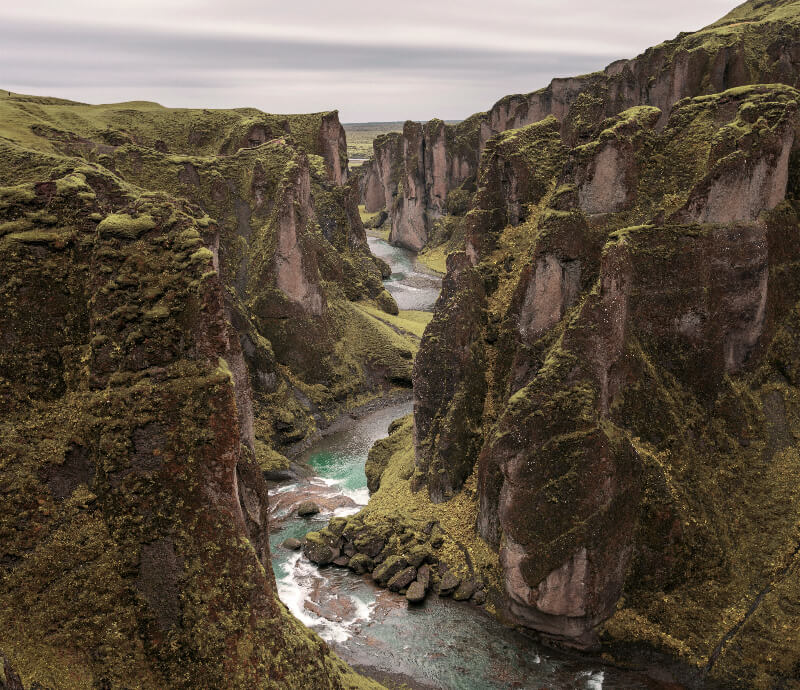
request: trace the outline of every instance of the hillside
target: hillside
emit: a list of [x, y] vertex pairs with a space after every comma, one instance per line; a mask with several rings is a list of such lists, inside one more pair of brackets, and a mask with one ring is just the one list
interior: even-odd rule
[[[216, 111], [170, 110], [149, 102], [96, 106], [5, 93], [0, 100], [0, 278], [4, 307], [0, 314], [0, 397], [2, 446], [0, 546], [0, 651], [25, 684], [40, 687], [372, 687], [331, 654], [324, 643], [289, 616], [277, 598], [269, 557], [266, 477], [288, 472], [291, 447], [316, 434], [343, 412], [410, 383], [410, 358], [419, 341], [413, 333], [396, 332], [352, 302], [397, 312], [380, 279], [387, 268], [370, 254], [358, 215], [354, 186], [346, 184], [345, 138], [335, 113], [275, 116], [252, 110]], [[355, 317], [361, 324], [358, 341], [353, 340]]]
[[[800, 678], [800, 0], [749, 0], [717, 22], [588, 75], [555, 80], [543, 90], [507, 97], [467, 120], [355, 124], [351, 142], [335, 111], [278, 116], [253, 110], [170, 109], [148, 102], [93, 105], [0, 90], [0, 688], [248, 688], [338, 690], [382, 687], [356, 673], [279, 601], [270, 555], [270, 522], [298, 529], [273, 541], [307, 571], [334, 563], [386, 589], [362, 608], [402, 609], [411, 623], [428, 593], [470, 604], [576, 658], [649, 676], [653, 686], [704, 688], [794, 688]], [[271, 512], [267, 481], [300, 482], [296, 454], [367, 407], [414, 399], [356, 467], [371, 493], [369, 505], [331, 498], [321, 480], [312, 488], [331, 505], [302, 511], [282, 494], [284, 513]], [[358, 204], [390, 223], [389, 241], [447, 267], [433, 313], [401, 312], [383, 280], [419, 269], [412, 254], [367, 239]], [[361, 624], [333, 590], [318, 598], [297, 586], [299, 607], [339, 606], [334, 616]], [[347, 159], [377, 128], [370, 161], [352, 175]], [[436, 295], [439, 279], [419, 273], [403, 289]], [[566, 669], [588, 687], [604, 678], [573, 667]], [[398, 252], [392, 267], [371, 253], [370, 245]], [[500, 684], [505, 662], [485, 661]], [[471, 640], [458, 658], [483, 654]], [[378, 633], [363, 645], [384, 653]]]

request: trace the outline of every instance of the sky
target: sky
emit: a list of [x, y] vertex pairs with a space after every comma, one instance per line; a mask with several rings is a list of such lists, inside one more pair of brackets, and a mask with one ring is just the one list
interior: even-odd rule
[[718, 19], [740, 3], [732, 0], [612, 0], [601, 4], [594, 0], [402, 0], [344, 0], [326, 2], [303, 0], [29, 0], [22, 2], [1, 0], [0, 5], [0, 89], [98, 103], [148, 99], [173, 107], [224, 108], [250, 106], [274, 113], [311, 112], [339, 109], [342, 122], [444, 119], [459, 119], [486, 109], [505, 94], [529, 92], [546, 85], [553, 78], [596, 71], [616, 59], [631, 57], [679, 32], [696, 30]]

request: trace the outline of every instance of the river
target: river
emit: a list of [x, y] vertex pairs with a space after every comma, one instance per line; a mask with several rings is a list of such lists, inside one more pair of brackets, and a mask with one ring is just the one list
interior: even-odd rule
[[[308, 531], [323, 528], [331, 517], [351, 515], [368, 501], [364, 464], [371, 444], [386, 435], [389, 422], [412, 411], [411, 401], [392, 404], [358, 419], [349, 427], [325, 437], [296, 460], [311, 469], [309, 478], [276, 486], [270, 490], [271, 551], [280, 598], [297, 618], [317, 632], [351, 665], [376, 678], [405, 683], [411, 688], [453, 690], [487, 690], [559, 688], [587, 689], [644, 688], [658, 687], [640, 676], [604, 666], [588, 657], [552, 650], [523, 633], [504, 626], [477, 607], [429, 595], [423, 607], [408, 607], [405, 598], [376, 587], [367, 576], [357, 576], [347, 569], [332, 567], [318, 569], [299, 553], [280, 546], [287, 537], [302, 538]], [[431, 309], [439, 290], [439, 279], [417, 263], [413, 254], [371, 237], [370, 246], [373, 252], [391, 264], [394, 274], [385, 284], [402, 309]], [[304, 519], [295, 516], [297, 504], [311, 498], [323, 509], [319, 515]]]

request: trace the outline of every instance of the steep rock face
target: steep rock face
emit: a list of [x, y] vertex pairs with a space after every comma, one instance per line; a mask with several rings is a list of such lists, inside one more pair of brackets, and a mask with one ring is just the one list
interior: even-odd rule
[[478, 255], [493, 250], [498, 232], [508, 225], [517, 225], [527, 218], [531, 209], [547, 194], [551, 192], [551, 183], [556, 170], [562, 165], [566, 150], [561, 140], [557, 121], [551, 117], [527, 127], [512, 131], [493, 140], [487, 148], [478, 181], [478, 188], [472, 206], [465, 219], [466, 233], [466, 250], [473, 263], [477, 263]]
[[407, 248], [413, 251], [419, 251], [427, 241], [425, 151], [422, 125], [410, 121], [405, 124], [402, 138], [404, 169], [398, 190], [403, 192], [395, 197], [392, 216], [393, 220], [389, 237], [390, 243]]
[[402, 167], [399, 167], [403, 160], [403, 144], [402, 137], [399, 133], [393, 132], [376, 138], [373, 143], [374, 158], [369, 162], [369, 166], [365, 172], [364, 193], [363, 199], [368, 213], [376, 212], [384, 208], [392, 210], [398, 191]]
[[[426, 166], [424, 182], [418, 179], [413, 191], [403, 188], [403, 201], [395, 205], [398, 210], [406, 208], [406, 197], [416, 207], [423, 206], [413, 214], [392, 214], [392, 206], [387, 205], [396, 237], [418, 237], [418, 217], [427, 218], [426, 232], [430, 237], [432, 224], [441, 213], [440, 194], [457, 188], [477, 175], [481, 155], [491, 138], [504, 131], [518, 129], [552, 116], [559, 121], [566, 143], [574, 145], [595, 137], [602, 120], [632, 107], [649, 105], [662, 112], [655, 126], [665, 127], [674, 104], [683, 98], [715, 93], [737, 86], [761, 83], [782, 83], [793, 86], [800, 85], [800, 29], [794, 0], [778, 0], [774, 2], [747, 2], [718, 22], [696, 33], [681, 35], [647, 51], [634, 59], [614, 62], [603, 71], [581, 77], [554, 79], [547, 88], [525, 95], [514, 95], [503, 98], [486, 113], [480, 113], [455, 126], [444, 126], [447, 142], [458, 142], [458, 153], [448, 151], [445, 163]], [[609, 202], [604, 190], [589, 187], [587, 193], [596, 195], [597, 201], [585, 200], [589, 204], [619, 205], [624, 203], [622, 188], [615, 188], [617, 197]], [[596, 162], [598, 166], [612, 168], [619, 164], [618, 151], [609, 147]], [[439, 124], [435, 124], [436, 138], [424, 142], [433, 150], [441, 137]], [[397, 152], [405, 156], [416, 156], [416, 149], [404, 147]], [[423, 187], [439, 191], [427, 194], [420, 202], [419, 190]], [[406, 157], [389, 167], [409, 167]]]
[[415, 392], [415, 438], [417, 471], [415, 487], [426, 486], [433, 501], [440, 502], [451, 497], [472, 471], [472, 464], [479, 448], [480, 437], [477, 428], [480, 418], [485, 390], [483, 346], [478, 337], [485, 315], [485, 293], [482, 281], [464, 253], [450, 255], [448, 259], [448, 273], [436, 306], [436, 317], [427, 328], [414, 366]]
[[344, 184], [348, 178], [348, 164], [346, 134], [344, 129], [339, 120], [338, 111], [333, 111], [322, 115], [318, 134], [319, 142], [315, 150], [319, 151], [325, 162], [333, 182], [338, 185]]
[[[786, 86], [754, 86], [678, 102], [660, 132], [661, 112], [651, 107], [633, 108], [603, 123], [594, 139], [568, 150], [558, 124], [543, 122], [499, 135], [488, 144], [473, 209], [464, 218], [467, 254], [483, 284], [486, 300], [483, 318], [444, 323], [451, 308], [439, 304], [417, 362], [442, 355], [441, 345], [460, 322], [483, 351], [484, 370], [450, 380], [445, 391], [418, 365], [415, 374], [418, 468], [437, 456], [445, 471], [417, 479], [435, 499], [442, 495], [437, 476], [465, 477], [476, 458], [480, 534], [498, 549], [508, 612], [521, 622], [563, 642], [584, 647], [647, 644], [689, 663], [712, 680], [734, 685], [769, 685], [794, 674], [798, 647], [780, 632], [797, 625], [800, 593], [789, 580], [800, 540], [790, 515], [799, 499], [783, 477], [800, 472], [799, 460], [785, 434], [799, 428], [793, 368], [786, 368], [796, 344], [795, 306], [800, 300], [797, 188], [798, 92]], [[475, 378], [487, 381], [480, 413], [459, 433], [476, 450], [468, 461], [452, 439], [420, 447], [421, 430], [436, 428]], [[520, 172], [529, 174], [526, 214], [518, 214]], [[778, 613], [772, 591], [780, 591], [785, 607]], [[460, 358], [444, 369], [461, 372]], [[764, 664], [773, 649], [776, 666]], [[454, 266], [449, 281], [464, 271]], [[446, 304], [459, 304], [457, 291]]]
[[365, 206], [365, 210], [370, 213], [377, 212], [384, 208], [386, 203], [384, 190], [378, 175], [373, 169], [376, 164], [373, 158], [364, 163], [359, 170], [359, 196]]
[[277, 245], [275, 261], [276, 285], [289, 299], [298, 304], [305, 313], [314, 316], [321, 316], [325, 310], [325, 303], [317, 271], [303, 264], [306, 254], [300, 246], [299, 231], [307, 219], [304, 215], [308, 213], [310, 208], [310, 179], [307, 167], [301, 167], [299, 171], [295, 183], [291, 185], [291, 192], [282, 203], [277, 230]]
[[[384, 308], [396, 308], [382, 286], [380, 264], [371, 256], [357, 208], [356, 180], [341, 186], [333, 185], [322, 156], [308, 155], [283, 137], [226, 157], [195, 158], [185, 162], [143, 147], [123, 146], [113, 151], [109, 165], [126, 178], [145, 188], [166, 189], [197, 204], [220, 224], [219, 269], [225, 284], [230, 286], [233, 311], [256, 393], [256, 435], [267, 445], [287, 446], [302, 440], [330, 418], [345, 398], [394, 385], [392, 381], [410, 380], [411, 365], [385, 337], [376, 349], [355, 354], [356, 348], [341, 346], [348, 333], [349, 307], [341, 305], [350, 301], [388, 299]], [[289, 367], [291, 378], [276, 374], [277, 364]], [[391, 366], [380, 369], [371, 362], [388, 358]], [[193, 172], [191, 177], [182, 174], [188, 164]], [[288, 410], [275, 417], [276, 406]]]
[[[422, 125], [410, 121], [405, 123], [403, 135], [393, 134], [374, 140], [374, 162], [366, 174], [362, 195], [367, 210], [373, 212], [385, 207], [390, 214], [391, 228], [390, 242], [417, 251], [425, 246], [436, 220], [447, 212], [447, 197], [451, 191], [465, 184], [474, 191], [474, 179], [477, 168], [477, 117], [472, 117], [454, 127], [448, 127], [442, 120], [434, 119]], [[383, 203], [376, 191], [379, 187], [384, 189]]]
[[[317, 637], [292, 618], [278, 601], [269, 558], [267, 489], [263, 473], [284, 466], [278, 448], [298, 441], [359, 394], [411, 375], [406, 351], [351, 302], [381, 295], [380, 269], [369, 253], [352, 185], [337, 186], [322, 152], [316, 154], [321, 116], [270, 116], [253, 111], [171, 111], [158, 106], [96, 107], [50, 99], [4, 95], [0, 207], [0, 287], [6, 307], [0, 314], [0, 437], [6, 453], [0, 467], [0, 619], [4, 665], [22, 687], [180, 687], [349, 688], [377, 686], [353, 674]], [[371, 344], [353, 352], [341, 346], [349, 313], [359, 314]], [[299, 139], [311, 141], [309, 153], [297, 145]]]
[[328, 652], [327, 647], [288, 616], [277, 600], [269, 558], [266, 485], [255, 461], [249, 384], [238, 339], [225, 316], [224, 288], [214, 267], [217, 227], [187, 205], [157, 195], [139, 194], [99, 166], [81, 166], [62, 177], [3, 189], [0, 195], [3, 309], [0, 366], [1, 434], [6, 453], [0, 473], [3, 507], [0, 583], [4, 651], [18, 676], [19, 687], [147, 686], [194, 687], [344, 687], [347, 669]]

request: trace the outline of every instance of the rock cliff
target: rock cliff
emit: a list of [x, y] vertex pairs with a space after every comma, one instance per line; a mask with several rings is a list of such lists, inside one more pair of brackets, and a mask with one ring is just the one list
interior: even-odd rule
[[[800, 83], [800, 34], [794, 0], [777, 0], [766, 2], [748, 2], [700, 32], [685, 34], [652, 48], [634, 59], [615, 61], [603, 71], [579, 77], [554, 79], [546, 88], [527, 94], [506, 96], [484, 113], [479, 113], [452, 127], [435, 120], [425, 125], [421, 134], [417, 123], [408, 123], [400, 142], [393, 148], [394, 158], [384, 148], [382, 165], [373, 165], [367, 172], [365, 189], [381, 187], [387, 178], [405, 178], [392, 204], [387, 197], [385, 206], [392, 220], [392, 243], [418, 251], [425, 244], [442, 212], [447, 194], [463, 187], [472, 193], [482, 153], [491, 138], [506, 130], [517, 129], [553, 116], [558, 120], [566, 143], [573, 145], [589, 140], [597, 126], [605, 119], [632, 107], [647, 105], [658, 108], [661, 113], [655, 127], [665, 127], [674, 104], [681, 99], [714, 93], [746, 84], [781, 83], [797, 87]], [[372, 212], [380, 209], [376, 195], [370, 198]], [[376, 142], [375, 160], [379, 149]]]
[[799, 629], [800, 595], [793, 578], [799, 541], [794, 477], [800, 467], [792, 436], [799, 431], [792, 363], [800, 268], [798, 252], [800, 93], [785, 85], [743, 87], [677, 102], [660, 130], [663, 112], [652, 106], [635, 107], [605, 121], [594, 138], [571, 148], [555, 117], [498, 135], [487, 144], [473, 208], [464, 218], [465, 251], [449, 256], [446, 286], [424, 338], [414, 371], [416, 467], [413, 483], [437, 502], [458, 496], [464, 483], [477, 477], [477, 531], [498, 552], [507, 612], [518, 621], [558, 641], [586, 648], [631, 649], [647, 644], [698, 669], [694, 681], [766, 687], [796, 674], [798, 641], [787, 631]]
[[[800, 430], [793, 359], [797, 346], [800, 123], [798, 81], [800, 3], [751, 1], [699, 33], [687, 34], [585, 78], [557, 80], [541, 92], [504, 99], [478, 119], [472, 168], [450, 181], [436, 151], [443, 126], [408, 124], [396, 148], [404, 157], [386, 166], [400, 181], [391, 209], [393, 241], [417, 249], [436, 228], [446, 227], [451, 247], [443, 290], [414, 366], [415, 425], [395, 459], [372, 469], [377, 502], [363, 514], [374, 526], [401, 519], [382, 509], [385, 475], [416, 492], [400, 515], [437, 514], [445, 505], [474, 518], [475, 538], [461, 532], [459, 542], [474, 554], [489, 544], [497, 553], [498, 611], [560, 644], [603, 651], [620, 662], [680, 662], [673, 679], [695, 686], [774, 687], [797, 681], [800, 617], [796, 476], [800, 469], [794, 438]], [[468, 212], [440, 217], [454, 192], [469, 194]]]
[[[406, 353], [364, 309], [383, 296], [380, 269], [369, 253], [357, 211], [355, 188], [346, 185], [341, 130], [335, 114], [279, 117], [251, 111], [176, 111], [141, 103], [97, 107], [50, 99], [13, 95], [3, 97], [0, 181], [0, 341], [0, 442], [5, 450], [0, 464], [0, 685], [18, 688], [138, 687], [339, 688], [379, 687], [355, 674], [318, 638], [292, 618], [278, 600], [269, 557], [265, 472], [285, 466], [280, 449], [323, 426], [342, 406], [384, 390], [411, 375]], [[347, 337], [351, 312], [372, 324], [372, 345], [353, 349]]]

